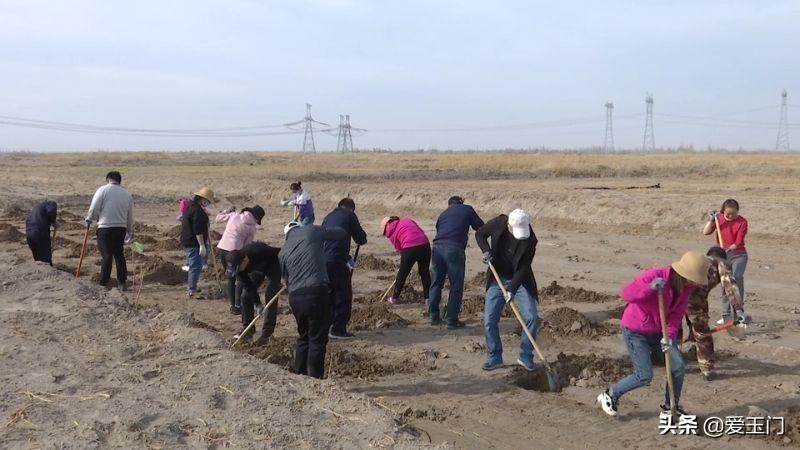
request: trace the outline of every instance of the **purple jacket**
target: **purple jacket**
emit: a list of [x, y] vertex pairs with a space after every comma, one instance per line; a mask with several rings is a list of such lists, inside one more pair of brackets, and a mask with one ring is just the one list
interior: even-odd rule
[[390, 241], [398, 252], [410, 248], [430, 243], [424, 232], [415, 221], [409, 218], [401, 218], [398, 220], [388, 223], [385, 230], [385, 235]]
[[666, 283], [664, 291], [664, 302], [667, 318], [669, 335], [673, 340], [677, 339], [679, 329], [683, 317], [687, 309], [689, 299], [695, 287], [686, 287], [676, 299], [673, 298], [672, 289], [669, 288], [672, 275], [671, 267], [651, 268], [643, 273], [639, 277], [623, 288], [621, 295], [623, 300], [628, 303], [621, 320], [621, 325], [637, 333], [648, 335], [662, 334], [659, 312], [657, 291], [653, 291], [649, 286], [652, 280], [659, 277], [664, 279]]

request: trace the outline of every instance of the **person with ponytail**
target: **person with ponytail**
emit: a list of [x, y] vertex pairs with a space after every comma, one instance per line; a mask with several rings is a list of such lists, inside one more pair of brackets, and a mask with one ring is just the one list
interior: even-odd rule
[[294, 214], [293, 221], [297, 221], [304, 226], [313, 224], [315, 219], [314, 209], [312, 200], [311, 193], [303, 190], [300, 180], [296, 182], [290, 184], [290, 189], [292, 193], [292, 198], [289, 200], [284, 199], [280, 202], [282, 206], [290, 206], [294, 207]]
[[[739, 203], [734, 199], [728, 199], [723, 202], [719, 212], [710, 210], [708, 221], [703, 228], [703, 234], [707, 235], [716, 234], [717, 224], [719, 222], [719, 237], [715, 239], [720, 247], [724, 249], [732, 269], [734, 279], [739, 292], [739, 296], [743, 307], [745, 298], [744, 283], [744, 274], [747, 266], [748, 256], [744, 241], [748, 231], [748, 223], [746, 219], [739, 215]], [[722, 298], [722, 318], [716, 323], [721, 324], [732, 320], [730, 302], [727, 293], [723, 289]]]

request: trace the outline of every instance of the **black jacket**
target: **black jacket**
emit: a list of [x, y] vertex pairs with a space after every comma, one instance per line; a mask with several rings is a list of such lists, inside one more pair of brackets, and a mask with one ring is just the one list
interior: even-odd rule
[[185, 211], [181, 219], [181, 245], [185, 248], [198, 247], [200, 246], [196, 239], [196, 235], [203, 235], [205, 241], [209, 241], [209, 217], [199, 203], [193, 202]]
[[329, 282], [326, 260], [323, 247], [324, 241], [344, 239], [347, 235], [345, 231], [339, 228], [325, 228], [314, 225], [307, 225], [295, 228], [289, 231], [284, 244], [279, 253], [279, 258], [282, 275], [285, 280], [290, 294], [302, 289], [322, 287], [328, 288]]
[[342, 207], [337, 207], [325, 217], [321, 226], [327, 229], [336, 228], [340, 228], [347, 232], [347, 237], [336, 240], [324, 241], [324, 248], [325, 256], [327, 262], [347, 262], [350, 254], [350, 243], [351, 239], [359, 245], [364, 245], [367, 241], [367, 236], [361, 225], [357, 216], [352, 210]]
[[[525, 287], [530, 294], [538, 298], [538, 287], [531, 267], [535, 253], [536, 247], [538, 241], [532, 229], [530, 237], [522, 242], [526, 245], [518, 245], [511, 262], [513, 267], [513, 276], [509, 283], [508, 290], [513, 293], [521, 286]], [[475, 235], [477, 243], [482, 252], [490, 251], [493, 258], [501, 258], [500, 251], [500, 242], [515, 241], [508, 228], [508, 216], [500, 215], [485, 224], [476, 231]], [[487, 269], [487, 289], [495, 281], [490, 269]], [[491, 237], [491, 245], [488, 241]]]
[[238, 272], [238, 280], [243, 283], [244, 287], [250, 290], [254, 290], [254, 286], [249, 275], [255, 272], [262, 272], [271, 283], [275, 282], [280, 284], [281, 278], [281, 269], [278, 256], [281, 248], [271, 247], [265, 243], [256, 241], [245, 245], [240, 252], [241, 257], [246, 256], [249, 261], [248, 265], [243, 270]]
[[26, 221], [26, 235], [30, 237], [48, 236], [50, 232], [50, 227], [56, 223], [57, 215], [57, 204], [53, 201], [45, 201], [34, 206], [29, 215]]

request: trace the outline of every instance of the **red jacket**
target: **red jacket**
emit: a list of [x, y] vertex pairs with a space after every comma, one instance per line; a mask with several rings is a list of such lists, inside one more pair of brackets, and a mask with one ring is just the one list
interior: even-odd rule
[[409, 218], [403, 218], [393, 221], [387, 224], [384, 234], [390, 241], [398, 252], [413, 247], [428, 244], [429, 240], [424, 232], [415, 221]]
[[[745, 243], [745, 237], [748, 231], [748, 222], [744, 217], [740, 216], [733, 220], [728, 220], [721, 211], [717, 216], [717, 220], [719, 223], [723, 242], [720, 244], [723, 249], [727, 250], [732, 244], [736, 244], [737, 248], [731, 252], [733, 254], [746, 252]], [[712, 228], [716, 240], [716, 223], [712, 223]]]

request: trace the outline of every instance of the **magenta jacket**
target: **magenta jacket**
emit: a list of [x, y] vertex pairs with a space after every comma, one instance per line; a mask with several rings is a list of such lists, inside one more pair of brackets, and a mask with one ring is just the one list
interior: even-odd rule
[[393, 221], [387, 224], [384, 234], [390, 241], [398, 252], [413, 247], [428, 244], [429, 240], [424, 232], [415, 221], [409, 218], [400, 218], [399, 220]]
[[623, 288], [621, 295], [623, 300], [628, 303], [621, 320], [621, 325], [635, 332], [646, 335], [661, 334], [661, 323], [659, 313], [657, 292], [652, 290], [649, 285], [656, 278], [662, 278], [667, 282], [664, 291], [664, 301], [667, 318], [669, 335], [673, 340], [677, 339], [679, 327], [687, 309], [689, 299], [695, 287], [686, 287], [677, 299], [673, 298], [672, 289], [669, 288], [672, 272], [671, 267], [663, 267], [650, 269], [641, 274], [638, 278]]
[[221, 213], [216, 216], [215, 222], [228, 222], [217, 247], [220, 249], [228, 251], [240, 250], [247, 244], [253, 241], [257, 230], [257, 222], [253, 215], [248, 211], [238, 213], [234, 212], [228, 213]]

